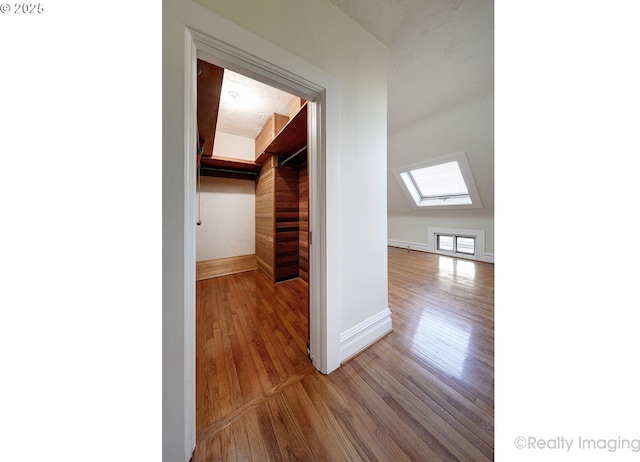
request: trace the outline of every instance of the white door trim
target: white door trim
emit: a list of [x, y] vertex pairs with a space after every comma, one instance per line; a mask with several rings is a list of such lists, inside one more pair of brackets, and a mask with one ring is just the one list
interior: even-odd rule
[[[195, 445], [195, 270], [196, 132], [196, 58], [200, 57], [217, 65], [244, 74], [280, 89], [309, 100], [308, 142], [309, 146], [309, 205], [312, 240], [310, 247], [310, 346], [313, 365], [321, 372], [327, 374], [340, 366], [340, 258], [339, 219], [340, 215], [339, 166], [339, 81], [332, 75], [245, 30], [242, 38], [234, 37], [234, 43], [186, 27], [185, 80], [185, 226], [185, 401], [186, 442]], [[331, 188], [326, 187], [328, 177], [331, 181]]]

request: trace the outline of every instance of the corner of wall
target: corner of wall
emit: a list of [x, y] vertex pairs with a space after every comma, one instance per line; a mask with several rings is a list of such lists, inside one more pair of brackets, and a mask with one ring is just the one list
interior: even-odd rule
[[392, 331], [391, 311], [387, 308], [344, 332], [340, 336], [340, 353], [341, 363], [350, 359]]

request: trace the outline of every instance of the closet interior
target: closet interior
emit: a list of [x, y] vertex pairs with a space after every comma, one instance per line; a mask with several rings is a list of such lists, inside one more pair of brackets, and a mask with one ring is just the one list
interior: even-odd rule
[[220, 155], [213, 149], [222, 141], [215, 138], [223, 116], [219, 113], [221, 96], [239, 98], [238, 92], [223, 90], [223, 81], [226, 70], [199, 59], [198, 64], [198, 152], [197, 156], [199, 181], [203, 178], [221, 178], [247, 181], [255, 183], [255, 255], [235, 255], [197, 261], [197, 280], [253, 269], [258, 269], [263, 272], [275, 283], [298, 277], [309, 284], [309, 199], [307, 129], [307, 101], [290, 94], [288, 104], [277, 112], [271, 112], [253, 141], [254, 146], [253, 155], [236, 156], [228, 152]]

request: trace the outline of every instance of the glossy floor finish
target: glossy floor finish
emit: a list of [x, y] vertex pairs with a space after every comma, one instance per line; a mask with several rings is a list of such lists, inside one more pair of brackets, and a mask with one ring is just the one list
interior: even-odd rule
[[[268, 285], [261, 285], [259, 274], [248, 273], [206, 281], [198, 285], [198, 392], [198, 438], [193, 461], [236, 460], [368, 461], [437, 460], [493, 461], [493, 265], [389, 247], [389, 299], [394, 331], [326, 377], [314, 370], [302, 352], [298, 355], [295, 350], [302, 344], [303, 312], [292, 306], [292, 299], [306, 304], [299, 280], [272, 286], [276, 300], [267, 301], [260, 298], [270, 290]], [[219, 344], [228, 344], [223, 357], [211, 356]], [[274, 310], [274, 318], [250, 307], [257, 302], [264, 311]], [[244, 287], [243, 295], [235, 301], [232, 286]], [[252, 372], [234, 372], [232, 365], [242, 358], [235, 369], [246, 367]], [[233, 337], [253, 339], [242, 347]], [[264, 323], [262, 328], [255, 327], [256, 320]], [[273, 340], [259, 342], [262, 335]]]
[[262, 397], [274, 388], [310, 365], [306, 352], [308, 325], [308, 285], [297, 279], [274, 285], [262, 272], [255, 270], [196, 282], [196, 429], [199, 438], [214, 423], [228, 416], [253, 400]]

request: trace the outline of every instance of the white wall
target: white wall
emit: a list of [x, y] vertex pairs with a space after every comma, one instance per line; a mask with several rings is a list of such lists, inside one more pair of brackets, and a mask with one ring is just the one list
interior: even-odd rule
[[[386, 219], [386, 48], [334, 5], [324, 0], [283, 0], [275, 8], [273, 2], [258, 0], [235, 2], [216, 0], [198, 0], [204, 6], [336, 76], [342, 85], [341, 102], [341, 178], [340, 187], [342, 198], [341, 235], [343, 291], [342, 332], [387, 307], [386, 242], [387, 238]], [[329, 188], [333, 179], [328, 178]]]
[[255, 254], [255, 181], [221, 178], [201, 177], [200, 215], [201, 225], [196, 227], [196, 261], [202, 261], [244, 255]]
[[253, 139], [218, 131], [216, 131], [213, 149], [213, 156], [229, 157], [254, 161], [255, 159], [255, 140]]
[[[390, 240], [426, 244], [427, 234], [427, 227], [433, 227], [469, 229], [484, 229], [486, 234], [485, 251], [494, 254], [494, 153], [493, 92], [466, 101], [444, 112], [406, 128], [389, 134], [389, 143], [388, 204], [389, 208], [388, 225]], [[467, 152], [470, 165], [483, 205], [483, 209], [476, 209], [425, 211], [414, 211], [392, 172], [394, 168], [408, 165], [427, 159], [440, 157], [461, 151]]]
[[[389, 240], [426, 244], [428, 227], [484, 230], [486, 234], [485, 250], [492, 255], [494, 251], [494, 162], [493, 1], [461, 1], [454, 14], [424, 37], [403, 44], [401, 49], [392, 51], [392, 61], [412, 54], [420, 55], [424, 68], [418, 77], [427, 84], [424, 94], [414, 94], [415, 100], [421, 102], [419, 111], [412, 103], [411, 117], [403, 117], [402, 106], [394, 106], [390, 115], [402, 117], [403, 124], [390, 121], [389, 144], [388, 205]], [[438, 210], [414, 210], [391, 172], [395, 168], [455, 153], [466, 151], [484, 209]], [[409, 82], [397, 80], [393, 69], [389, 69], [390, 95], [398, 87], [406, 88]]]
[[[331, 235], [328, 239], [326, 264], [332, 283], [328, 285], [327, 299], [339, 310], [342, 333], [388, 308], [386, 251], [387, 233], [386, 206], [386, 48], [337, 8], [325, 0], [282, 0], [277, 3], [254, 0], [240, 2], [204, 1], [209, 11], [188, 0], [164, 0], [163, 7], [163, 370], [163, 447], [164, 461], [186, 460], [194, 442], [184, 436], [187, 428], [194, 423], [184, 414], [194, 387], [184, 382], [184, 374], [192, 355], [190, 346], [185, 347], [185, 300], [195, 305], [195, 269], [188, 268], [185, 242], [195, 238], [195, 224], [186, 221], [193, 211], [185, 210], [185, 191], [189, 166], [196, 153], [185, 153], [185, 98], [194, 96], [185, 94], [185, 26], [217, 36], [226, 30], [225, 41], [241, 48], [247, 39], [224, 21], [222, 16], [334, 76], [340, 84], [339, 118], [326, 123], [339, 125], [339, 147], [329, 146], [327, 154], [327, 227]], [[287, 54], [277, 54], [279, 60]]]
[[[203, 176], [200, 181], [201, 190], [199, 199], [201, 224], [196, 229], [196, 261], [203, 261], [255, 253], [255, 181], [245, 180], [207, 177]], [[255, 140], [218, 131], [215, 136], [213, 151], [214, 156], [230, 157], [251, 160], [255, 160]]]

